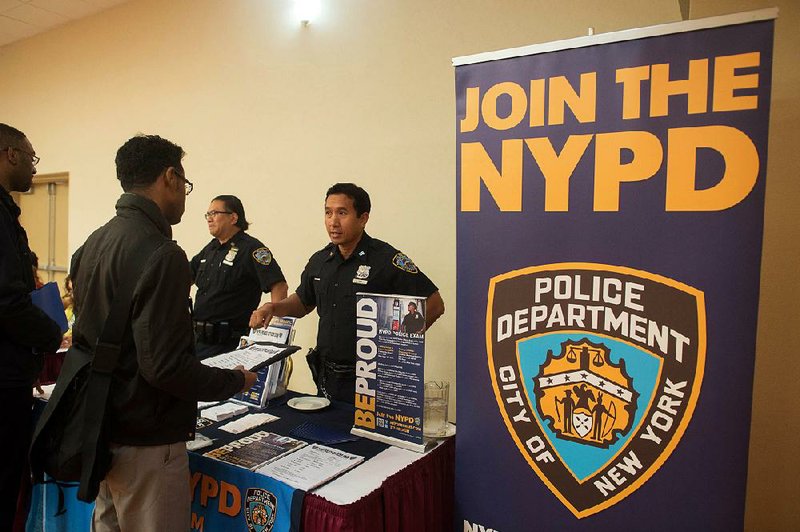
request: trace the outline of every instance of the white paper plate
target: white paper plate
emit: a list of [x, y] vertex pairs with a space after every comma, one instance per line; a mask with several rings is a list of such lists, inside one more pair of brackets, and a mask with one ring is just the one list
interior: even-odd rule
[[303, 396], [290, 399], [287, 403], [288, 406], [296, 410], [309, 411], [320, 410], [330, 405], [330, 400], [324, 397], [310, 396]]

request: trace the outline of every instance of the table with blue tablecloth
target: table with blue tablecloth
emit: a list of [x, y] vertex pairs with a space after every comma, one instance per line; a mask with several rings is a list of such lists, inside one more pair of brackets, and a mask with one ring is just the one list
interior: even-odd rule
[[[366, 458], [362, 464], [324, 485], [308, 492], [296, 490], [270, 477], [203, 456], [206, 449], [190, 454], [192, 501], [192, 530], [208, 532], [243, 530], [364, 531], [390, 531], [453, 530], [454, 443], [452, 439], [441, 441], [425, 454], [421, 454], [361, 438], [354, 441], [329, 446]], [[74, 484], [48, 481], [35, 487], [26, 531], [89, 531], [93, 505], [76, 500], [77, 488]], [[289, 392], [286, 396], [273, 400], [263, 409], [259, 410], [278, 416], [278, 420], [236, 435], [219, 430], [218, 426], [230, 420], [202, 428], [200, 432], [213, 439], [215, 448], [260, 430], [287, 435], [306, 422], [344, 432], [352, 426], [353, 406], [335, 402], [321, 411], [304, 412], [291, 409], [286, 402], [297, 394]], [[253, 522], [252, 513], [268, 497], [275, 502], [274, 521], [270, 528], [258, 528]]]

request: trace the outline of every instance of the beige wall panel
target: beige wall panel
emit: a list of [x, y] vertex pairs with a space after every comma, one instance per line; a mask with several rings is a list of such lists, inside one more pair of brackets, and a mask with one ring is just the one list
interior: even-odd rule
[[[292, 2], [134, 0], [120, 7], [0, 49], [0, 66], [6, 74], [0, 94], [12, 104], [5, 119], [26, 131], [42, 158], [41, 170], [71, 172], [70, 250], [74, 250], [92, 230], [111, 216], [119, 188], [114, 176], [113, 154], [121, 143], [136, 132], [159, 133], [185, 147], [187, 176], [197, 185], [175, 237], [191, 257], [208, 239], [202, 215], [212, 197], [223, 192], [241, 195], [253, 225], [250, 232], [272, 248], [294, 289], [308, 256], [327, 242], [322, 222], [323, 191], [336, 180], [355, 180], [370, 191], [374, 206], [368, 232], [392, 243], [412, 257], [439, 286], [449, 309], [429, 335], [427, 374], [455, 382], [455, 322], [454, 77], [450, 59], [455, 56], [582, 35], [590, 25], [600, 32], [677, 20], [680, 12], [674, 2], [660, 1], [644, 6], [636, 1], [619, 2], [614, 9], [592, 2], [563, 2], [557, 15], [545, 1], [482, 2], [478, 1], [324, 1], [321, 20], [304, 29], [292, 16]], [[296, 341], [305, 347], [315, 344], [316, 317], [302, 320]], [[300, 356], [292, 386], [310, 391], [313, 384]]]

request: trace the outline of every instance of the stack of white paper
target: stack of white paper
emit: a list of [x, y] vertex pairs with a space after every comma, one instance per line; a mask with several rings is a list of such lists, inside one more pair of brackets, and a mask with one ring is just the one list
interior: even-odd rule
[[187, 442], [186, 446], [188, 451], [195, 451], [212, 445], [213, 440], [201, 434], [197, 433], [194, 440]]
[[230, 433], [239, 434], [253, 428], [270, 422], [279, 419], [279, 417], [266, 413], [256, 413], [254, 414], [249, 414], [219, 427], [220, 429]]
[[228, 402], [226, 402], [206, 409], [201, 411], [201, 417], [214, 421], [220, 421], [248, 412], [248, 407], [244, 405]]
[[260, 467], [256, 471], [281, 481], [295, 488], [308, 491], [325, 483], [362, 462], [363, 457], [318, 444], [312, 444], [280, 459]]
[[34, 396], [45, 400], [49, 400], [52, 393], [55, 387], [55, 383], [51, 384], [45, 385], [40, 386], [42, 390], [42, 393], [39, 393], [34, 387]]

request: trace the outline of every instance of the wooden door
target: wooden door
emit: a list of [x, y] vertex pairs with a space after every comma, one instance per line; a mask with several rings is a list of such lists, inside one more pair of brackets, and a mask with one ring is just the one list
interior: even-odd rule
[[39, 276], [43, 282], [54, 281], [58, 283], [60, 291], [64, 293], [63, 282], [69, 266], [68, 247], [68, 173], [62, 173], [35, 175], [31, 189], [27, 192], [14, 194], [14, 198], [21, 210], [20, 222], [27, 232], [30, 247], [39, 258]]

